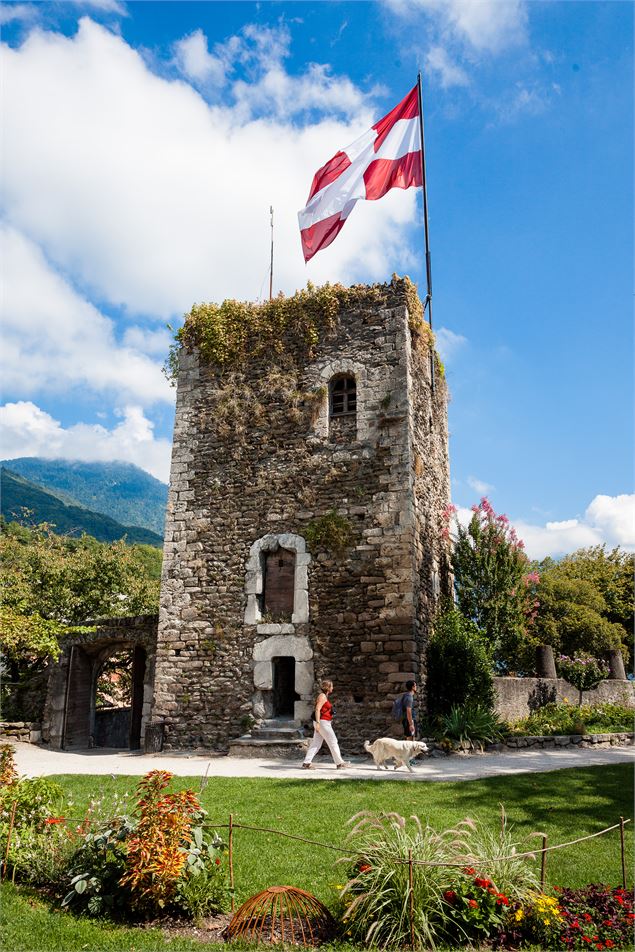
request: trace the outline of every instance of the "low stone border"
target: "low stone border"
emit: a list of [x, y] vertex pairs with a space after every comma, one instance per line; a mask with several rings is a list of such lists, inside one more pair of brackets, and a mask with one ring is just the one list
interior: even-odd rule
[[[552, 749], [603, 748], [632, 746], [635, 741], [635, 732], [615, 732], [580, 735], [542, 735], [512, 736], [508, 737], [502, 742], [487, 744], [483, 746], [484, 752], [510, 752], [522, 749]], [[450, 750], [432, 738], [423, 738], [429, 749], [428, 756], [437, 757], [453, 754], [480, 753], [481, 749], [477, 746], [476, 750], [467, 743], [459, 744], [454, 748]]]
[[40, 743], [42, 738], [41, 729], [41, 724], [38, 722], [10, 722], [0, 721], [0, 742], [7, 740], [14, 740], [26, 743], [31, 743], [35, 744]]

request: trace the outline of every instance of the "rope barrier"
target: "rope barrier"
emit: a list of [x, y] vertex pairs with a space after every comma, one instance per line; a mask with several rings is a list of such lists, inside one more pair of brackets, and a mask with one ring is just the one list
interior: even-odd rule
[[[567, 842], [544, 848], [539, 848], [506, 856], [500, 856], [490, 860], [470, 857], [469, 864], [484, 865], [494, 865], [498, 862], [527, 857], [531, 857], [574, 845], [581, 842], [600, 836], [620, 827], [622, 823], [620, 822], [602, 830]], [[351, 850], [324, 843], [270, 828], [262, 828], [236, 822], [232, 823], [233, 830], [241, 829], [272, 834], [299, 841], [314, 846], [350, 855]], [[411, 860], [414, 865], [423, 866], [456, 868], [465, 867], [467, 860], [451, 863], [442, 863], [427, 861]], [[204, 824], [205, 829], [229, 829], [229, 824]], [[398, 856], [395, 861], [403, 864], [407, 864], [411, 861]], [[624, 825], [631, 822], [630, 818], [623, 821]]]

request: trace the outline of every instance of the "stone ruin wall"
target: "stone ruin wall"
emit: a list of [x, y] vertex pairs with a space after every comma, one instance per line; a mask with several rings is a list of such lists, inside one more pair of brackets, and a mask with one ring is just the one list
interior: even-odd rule
[[[381, 301], [350, 308], [338, 316], [335, 328], [321, 338], [309, 359], [289, 340], [301, 378], [296, 385], [315, 399], [293, 403], [281, 382], [280, 369], [262, 361], [248, 365], [244, 377], [227, 374], [220, 377], [193, 352], [181, 354], [170, 487], [166, 525], [153, 720], [164, 724], [164, 748], [225, 748], [256, 718], [268, 715], [272, 656], [292, 654], [296, 659], [296, 717], [306, 717], [311, 708], [316, 680], [333, 679], [338, 733], [344, 750], [357, 750], [364, 739], [395, 729], [388, 721], [391, 701], [409, 675], [421, 678], [424, 641], [439, 593], [450, 584], [440, 534], [442, 510], [449, 500], [447, 393], [443, 376], [437, 371], [435, 393], [431, 401], [429, 350], [410, 330], [404, 281], [380, 287]], [[275, 625], [258, 616], [259, 556], [277, 542], [296, 551], [295, 608], [291, 622]], [[357, 434], [350, 433], [344, 419], [329, 428], [326, 386], [335, 373], [354, 373], [357, 385]], [[353, 541], [342, 556], [305, 542], [308, 528], [333, 509], [352, 525]]]

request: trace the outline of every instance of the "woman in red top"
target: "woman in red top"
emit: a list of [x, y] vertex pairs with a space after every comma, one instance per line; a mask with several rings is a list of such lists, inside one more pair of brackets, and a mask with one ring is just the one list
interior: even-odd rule
[[349, 767], [350, 765], [342, 759], [337, 739], [332, 726], [333, 709], [328, 696], [333, 690], [333, 682], [325, 680], [320, 683], [321, 691], [316, 702], [313, 721], [314, 733], [303, 764], [303, 769], [314, 769], [313, 759], [325, 740], [327, 744], [335, 762], [337, 769]]

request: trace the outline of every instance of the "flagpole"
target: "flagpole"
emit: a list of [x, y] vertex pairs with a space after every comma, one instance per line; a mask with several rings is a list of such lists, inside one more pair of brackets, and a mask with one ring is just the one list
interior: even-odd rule
[[274, 245], [274, 213], [273, 206], [270, 206], [270, 216], [271, 238], [270, 263], [269, 299], [270, 301], [272, 300], [273, 282]]
[[[418, 102], [421, 154], [423, 201], [425, 246], [426, 279], [427, 291], [424, 303], [424, 316], [427, 307], [429, 327], [432, 332], [432, 288], [431, 259], [429, 243], [429, 231], [425, 149], [423, 109], [422, 84], [421, 72], [419, 70], [417, 80]], [[430, 360], [431, 389], [434, 394], [435, 387], [434, 358], [434, 348], [431, 342]]]

